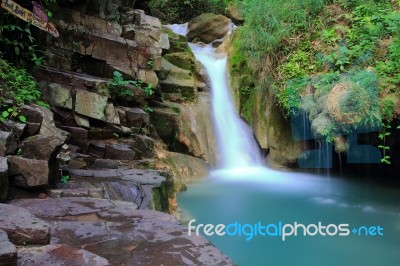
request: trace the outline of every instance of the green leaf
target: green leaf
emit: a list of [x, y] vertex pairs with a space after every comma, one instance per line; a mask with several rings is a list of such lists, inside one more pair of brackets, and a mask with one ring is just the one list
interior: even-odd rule
[[27, 118], [25, 116], [21, 115], [20, 117], [19, 115], [19, 119], [22, 123], [26, 123], [27, 122]]
[[9, 117], [9, 112], [7, 111], [3, 111], [2, 113], [2, 117], [6, 119], [7, 118]]

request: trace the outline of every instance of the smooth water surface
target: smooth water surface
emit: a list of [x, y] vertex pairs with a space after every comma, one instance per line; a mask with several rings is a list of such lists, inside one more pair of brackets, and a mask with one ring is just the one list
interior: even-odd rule
[[217, 172], [202, 182], [190, 185], [187, 191], [180, 194], [178, 200], [185, 221], [196, 218], [196, 224], [230, 224], [236, 222], [254, 224], [260, 222], [264, 224], [283, 222], [283, 224], [296, 222], [306, 224], [322, 222], [323, 225], [347, 223], [350, 229], [361, 226], [383, 226], [383, 236], [357, 236], [352, 233], [348, 236], [318, 237], [307, 236], [289, 237], [283, 242], [281, 237], [257, 236], [248, 242], [245, 236], [215, 236], [207, 237], [212, 243], [239, 265], [330, 265], [334, 266], [341, 265], [400, 265], [400, 190], [380, 187], [355, 181], [346, 181], [338, 179], [301, 174], [287, 173], [265, 170], [250, 169], [247, 174], [244, 168], [241, 173]]

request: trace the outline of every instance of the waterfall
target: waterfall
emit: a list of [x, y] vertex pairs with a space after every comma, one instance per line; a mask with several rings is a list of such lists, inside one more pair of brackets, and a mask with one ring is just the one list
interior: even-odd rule
[[[218, 167], [225, 169], [230, 169], [256, 167], [262, 166], [262, 159], [260, 153], [259, 147], [250, 128], [239, 116], [234, 106], [230, 91], [227, 69], [227, 54], [217, 53], [215, 48], [210, 45], [198, 44], [189, 44], [195, 55], [196, 59], [202, 63], [206, 70], [210, 81], [211, 90], [212, 112], [218, 150]], [[171, 25], [170, 28], [178, 34], [185, 35], [187, 31], [187, 24], [181, 25]]]
[[206, 70], [210, 80], [211, 89], [212, 111], [219, 155], [220, 153], [219, 166], [223, 168], [238, 168], [258, 166], [262, 166], [262, 160], [260, 155], [259, 148], [248, 125], [244, 123], [237, 113], [230, 94], [229, 81], [227, 73], [227, 58], [226, 54], [220, 54], [216, 53], [214, 47], [191, 44], [191, 47], [198, 61], [202, 63]]

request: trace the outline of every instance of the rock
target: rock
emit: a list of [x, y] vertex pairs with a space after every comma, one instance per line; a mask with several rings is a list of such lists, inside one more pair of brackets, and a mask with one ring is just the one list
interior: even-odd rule
[[90, 265], [97, 266], [110, 265], [107, 259], [101, 257], [94, 254], [83, 249], [79, 249], [75, 248], [65, 245], [48, 245], [41, 247], [23, 247], [18, 250], [18, 264], [21, 265], [31, 266], [40, 265]]
[[49, 160], [52, 156], [56, 156], [58, 154], [59, 150], [63, 143], [60, 143], [60, 140], [51, 135], [46, 135], [40, 134], [28, 138], [23, 141], [21, 146], [21, 150], [24, 157], [25, 158], [40, 160]]
[[133, 160], [136, 158], [136, 154], [128, 145], [122, 144], [118, 144], [114, 145], [106, 145], [105, 148], [105, 153], [104, 157], [107, 159], [120, 160]]
[[77, 146], [83, 150], [84, 151], [86, 151], [88, 147], [88, 130], [78, 127], [67, 127], [63, 126], [62, 129], [70, 133], [69, 143], [70, 143]]
[[0, 123], [0, 126], [4, 128], [8, 131], [10, 131], [15, 134], [16, 137], [19, 138], [23, 135], [26, 125], [27, 124], [24, 124], [13, 121], [7, 120], [9, 121], [4, 121]]
[[99, 158], [104, 158], [105, 152], [105, 146], [104, 144], [100, 144], [92, 142], [89, 143], [88, 154], [94, 156], [95, 156]]
[[105, 121], [109, 123], [120, 125], [121, 124], [118, 112], [117, 111], [113, 104], [114, 103], [108, 103], [105, 109]]
[[135, 149], [140, 151], [142, 158], [153, 158], [155, 155], [155, 141], [151, 138], [143, 135], [139, 135], [137, 134], [132, 136], [135, 141]]
[[[89, 117], [105, 121], [105, 110], [107, 105], [108, 97], [82, 90], [76, 90], [76, 98], [75, 109], [76, 113]], [[40, 85], [43, 94], [46, 100], [53, 106], [67, 109], [72, 111], [72, 88], [68, 86], [64, 86], [60, 84], [55, 83], [51, 83], [47, 84], [42, 82]]]
[[110, 129], [104, 128], [95, 128], [93, 127], [89, 129], [88, 134], [89, 139], [96, 140], [102, 140], [107, 139], [114, 138], [114, 131]]
[[118, 169], [118, 162], [114, 160], [100, 159], [96, 159], [92, 166], [92, 168], [97, 169]]
[[19, 115], [25, 116], [26, 117], [28, 122], [34, 123], [41, 124], [43, 120], [43, 113], [39, 111], [34, 107], [26, 105], [24, 105], [18, 109]]
[[75, 115], [75, 122], [76, 122], [78, 126], [86, 128], [90, 128], [90, 126], [89, 119], [83, 116], [76, 114]]
[[9, 184], [8, 175], [8, 169], [7, 158], [3, 157], [0, 157], [0, 202], [4, 202], [7, 199], [8, 195], [8, 188]]
[[141, 265], [234, 265], [231, 261], [206, 240], [202, 236], [188, 235], [186, 226], [179, 225], [179, 221], [171, 215], [147, 210], [138, 210], [135, 204], [125, 202], [86, 198], [79, 199], [75, 198], [62, 198], [56, 199], [48, 198], [44, 200], [13, 200], [11, 204], [23, 207], [29, 207], [31, 212], [46, 220], [55, 221], [52, 232], [52, 244], [66, 244], [76, 247], [81, 247], [87, 251], [102, 257], [116, 265], [129, 265], [133, 263]]
[[182, 69], [190, 71], [194, 71], [196, 68], [196, 60], [192, 53], [186, 52], [179, 52], [175, 53], [170, 53], [163, 56], [163, 58], [172, 64]]
[[168, 109], [158, 108], [154, 108], [151, 114], [151, 120], [159, 136], [164, 142], [166, 144], [170, 147], [176, 142], [176, 138], [178, 135], [179, 129], [178, 114]]
[[190, 71], [179, 68], [170, 63], [166, 60], [162, 58], [161, 75], [166, 77], [160, 81], [161, 89], [162, 93], [173, 93], [180, 94], [184, 100], [193, 100], [197, 95], [197, 88], [195, 80], [192, 75]]
[[103, 196], [103, 190], [99, 188], [90, 188], [92, 189], [84, 188], [76, 188], [74, 189], [55, 189], [49, 190], [49, 192], [48, 196], [52, 198], [69, 197], [85, 197], [102, 198]]
[[33, 215], [27, 210], [20, 207], [7, 204], [0, 204], [0, 213], [2, 214], [0, 217], [0, 229], [1, 229], [7, 232], [9, 240], [16, 245], [44, 245], [49, 244], [50, 240], [50, 226], [42, 220]]
[[146, 81], [146, 83], [151, 84], [153, 88], [156, 88], [158, 86], [159, 82], [158, 78], [156, 74], [153, 70], [143, 69], [145, 70], [139, 70], [138, 75], [138, 79], [141, 80]]
[[41, 125], [41, 123], [34, 123], [28, 122], [27, 121], [25, 130], [24, 135], [24, 137], [28, 137], [33, 136], [39, 133]]
[[188, 52], [193, 54], [188, 44], [185, 36], [174, 33], [169, 27], [163, 25], [162, 29], [162, 33], [166, 34], [168, 35], [169, 43], [169, 48], [165, 50], [164, 49], [164, 54], [179, 52]]
[[168, 36], [169, 35], [165, 33], [161, 33], [160, 36], [160, 45], [163, 50], [169, 50], [170, 48], [170, 44]]
[[41, 187], [49, 185], [49, 178], [52, 178], [49, 175], [49, 166], [47, 161], [43, 160], [28, 159], [16, 156], [8, 156], [9, 168], [9, 175], [14, 176], [21, 175], [25, 181], [25, 185], [21, 185], [24, 187], [29, 187], [27, 188], [36, 187]]
[[12, 154], [16, 153], [16, 152], [18, 148], [17, 141], [16, 143], [14, 135], [12, 132], [0, 131], [0, 156], [3, 156]]
[[241, 9], [242, 11], [244, 7], [241, 5], [244, 5], [240, 2], [238, 2], [232, 3], [232, 2], [228, 4], [226, 11], [227, 11], [227, 15], [236, 25], [240, 25], [244, 23], [244, 18], [241, 12]]
[[9, 241], [8, 236], [6, 232], [2, 230], [0, 230], [0, 265], [5, 266], [12, 266], [17, 265], [17, 250], [15, 246]]
[[200, 39], [203, 42], [207, 44], [219, 39], [223, 38], [228, 32], [229, 28], [229, 19], [222, 15], [218, 15], [210, 13], [206, 13], [199, 16], [191, 20], [188, 25], [188, 32], [187, 37], [189, 41], [193, 41], [196, 38]]

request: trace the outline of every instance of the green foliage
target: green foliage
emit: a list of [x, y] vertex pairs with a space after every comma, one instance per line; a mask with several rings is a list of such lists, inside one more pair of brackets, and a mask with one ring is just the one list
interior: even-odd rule
[[144, 111], [147, 113], [152, 113], [154, 111], [153, 108], [151, 108], [147, 103], [144, 108]]
[[[0, 57], [0, 89], [3, 99], [7, 98], [13, 100], [14, 104], [18, 105], [22, 105], [28, 103], [34, 103], [38, 102], [41, 98], [41, 93], [39, 89], [36, 81], [33, 77], [29, 75], [26, 69], [21, 68], [17, 68], [10, 64], [6, 61]], [[1, 86], [3, 81], [4, 86]], [[0, 102], [1, 104], [1, 97]]]
[[13, 108], [9, 107], [11, 108], [6, 108], [8, 109], [1, 112], [0, 121], [2, 121], [10, 119], [18, 118], [19, 122], [26, 123], [27, 121], [26, 117], [22, 115], [19, 115], [18, 111]]
[[154, 93], [153, 86], [153, 85], [149, 83], [147, 84], [140, 80], [125, 80], [120, 72], [116, 71], [114, 71], [113, 76], [113, 78], [109, 80], [108, 84], [108, 88], [110, 92], [113, 97], [122, 96], [130, 96], [132, 95], [132, 91], [129, 87], [129, 85], [132, 85], [136, 87], [141, 88], [144, 90], [145, 94], [149, 96], [153, 94]]
[[63, 175], [60, 180], [62, 184], [63, 183], [68, 183], [70, 180], [70, 176], [68, 175]]
[[191, 19], [204, 13], [216, 13], [223, 14], [225, 10], [226, 5], [228, 1], [226, 0], [161, 0], [150, 0], [149, 4], [148, 4], [151, 14], [161, 19], [162, 22], [167, 24], [174, 23], [185, 23], [191, 20]]

